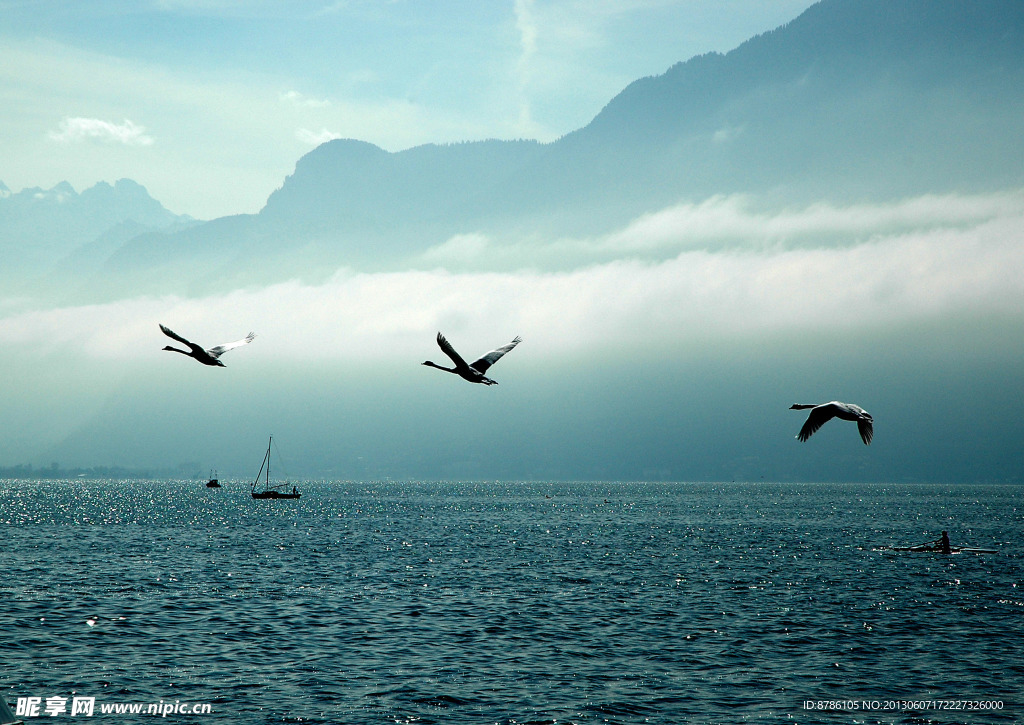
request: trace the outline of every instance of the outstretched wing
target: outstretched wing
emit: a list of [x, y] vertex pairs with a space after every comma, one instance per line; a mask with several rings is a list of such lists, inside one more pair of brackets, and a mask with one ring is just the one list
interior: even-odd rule
[[255, 333], [251, 332], [243, 339], [233, 342], [220, 345], [206, 351], [211, 357], [218, 358], [225, 352], [235, 348], [252, 342], [255, 337]]
[[468, 366], [464, 360], [454, 349], [441, 332], [438, 332], [436, 340], [440, 348], [452, 361], [455, 365], [457, 369], [466, 369]]
[[158, 323], [161, 330], [165, 335], [175, 340], [184, 344], [194, 351], [200, 352], [204, 352], [200, 346], [186, 339], [175, 333], [161, 323]]
[[871, 421], [864, 419], [859, 419], [857, 423], [860, 435], [865, 445], [869, 445], [873, 437], [873, 427]]
[[834, 405], [826, 404], [812, 409], [806, 421], [802, 427], [797, 437], [802, 442], [804, 442], [828, 421], [832, 419], [836, 414]]
[[470, 366], [481, 373], [485, 373], [489, 367], [499, 360], [504, 355], [522, 341], [518, 335], [513, 341], [508, 344], [491, 351], [472, 363]]

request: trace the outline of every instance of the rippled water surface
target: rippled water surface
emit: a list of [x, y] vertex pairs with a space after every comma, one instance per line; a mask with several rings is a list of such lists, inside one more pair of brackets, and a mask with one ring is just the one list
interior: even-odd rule
[[[1024, 722], [1023, 494], [1018, 486], [591, 483], [307, 482], [300, 501], [253, 501], [241, 481], [213, 491], [196, 482], [140, 481], [0, 482], [4, 551], [0, 595], [0, 685], [8, 703], [27, 697], [96, 697], [95, 721], [153, 723], [152, 716], [100, 715], [99, 703], [207, 703], [207, 715], [168, 714], [167, 721], [204, 723], [720, 723], [741, 722], [933, 723]], [[1001, 700], [1002, 710], [898, 709], [850, 712], [806, 710], [804, 700], [879, 701], [892, 700]], [[895, 554], [876, 547], [933, 540], [946, 528], [955, 544], [997, 549], [997, 554]], [[67, 712], [27, 721], [86, 721]]]

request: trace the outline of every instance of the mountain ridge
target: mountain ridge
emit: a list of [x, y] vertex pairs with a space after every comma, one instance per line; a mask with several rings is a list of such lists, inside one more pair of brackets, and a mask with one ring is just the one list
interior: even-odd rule
[[59, 262], [62, 258], [91, 243], [105, 234], [128, 222], [135, 223], [146, 229], [165, 230], [196, 222], [191, 217], [172, 213], [149, 194], [145, 187], [130, 179], [122, 178], [112, 184], [102, 181], [78, 193], [68, 181], [61, 181], [49, 190], [34, 186], [14, 193], [0, 183], [0, 249], [9, 268], [17, 268], [24, 272], [37, 273]]
[[287, 277], [322, 278], [342, 266], [371, 271], [415, 266], [426, 251], [458, 235], [478, 234], [498, 243], [523, 237], [553, 239], [604, 234], [667, 206], [733, 194], [754, 195], [769, 204], [854, 203], [937, 193], [974, 193], [1024, 186], [1024, 4], [1011, 0], [822, 0], [784, 25], [751, 38], [729, 52], [698, 55], [626, 86], [585, 126], [551, 142], [486, 140], [444, 145], [428, 144], [393, 153], [356, 138], [330, 141], [302, 156], [258, 214], [222, 218], [176, 232], [155, 231], [134, 238], [108, 257], [105, 272], [131, 274], [135, 290], [194, 292], [230, 284], [267, 282]]

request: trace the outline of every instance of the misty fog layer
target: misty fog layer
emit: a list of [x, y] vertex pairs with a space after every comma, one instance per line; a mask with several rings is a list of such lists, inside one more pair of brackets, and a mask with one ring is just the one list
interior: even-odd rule
[[[265, 436], [273, 432], [297, 476], [451, 478], [616, 478], [824, 480], [1004, 480], [1018, 477], [1020, 464], [1004, 455], [1012, 446], [1022, 338], [1024, 194], [1009, 192], [987, 196], [920, 198], [874, 207], [815, 206], [753, 215], [741, 201], [725, 199], [665, 209], [596, 239], [555, 241], [564, 248], [615, 249], [621, 258], [563, 269], [564, 263], [500, 272], [450, 271], [444, 268], [368, 274], [341, 269], [323, 283], [286, 282], [201, 297], [144, 297], [7, 314], [0, 322], [6, 379], [22, 381], [2, 403], [11, 425], [4, 448], [41, 463], [173, 468], [189, 475], [216, 466], [225, 477], [247, 477]], [[836, 422], [802, 445], [793, 438], [803, 419], [789, 404], [831, 400], [858, 402], [876, 417], [876, 438], [870, 448], [861, 445], [852, 426]], [[500, 385], [488, 389], [418, 365], [426, 358], [448, 364], [432, 339], [440, 329], [468, 359], [522, 334], [524, 342], [489, 371]], [[258, 332], [253, 344], [224, 354], [225, 369], [212, 369], [159, 349], [165, 344], [158, 322], [208, 346]]]

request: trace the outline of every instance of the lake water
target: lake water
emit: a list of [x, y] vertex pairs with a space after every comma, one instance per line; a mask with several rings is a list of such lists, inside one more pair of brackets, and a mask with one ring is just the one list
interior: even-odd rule
[[[4, 539], [0, 593], [0, 687], [7, 703], [38, 697], [38, 722], [89, 721], [74, 698], [94, 698], [92, 721], [153, 723], [153, 715], [103, 714], [100, 707], [136, 704], [178, 707], [165, 718], [178, 723], [805, 723], [1024, 723], [1024, 490], [1013, 486], [730, 484], [706, 483], [302, 482], [300, 501], [254, 501], [245, 482], [228, 481], [220, 491], [183, 481], [0, 481], [0, 518]], [[895, 554], [876, 547], [933, 540], [946, 528], [954, 544], [997, 549], [997, 554]], [[209, 713], [181, 712], [195, 705], [209, 706]]]

